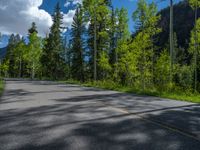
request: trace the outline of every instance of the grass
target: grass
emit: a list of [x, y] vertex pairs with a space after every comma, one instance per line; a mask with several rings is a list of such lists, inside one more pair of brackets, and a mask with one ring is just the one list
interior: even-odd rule
[[110, 90], [113, 90], [121, 92], [132, 93], [140, 95], [144, 95], [153, 96], [170, 99], [178, 100], [182, 101], [186, 101], [196, 103], [200, 103], [200, 94], [198, 93], [193, 93], [190, 91], [178, 90], [174, 90], [170, 92], [168, 91], [161, 92], [156, 89], [157, 88], [150, 89], [143, 91], [141, 89], [133, 88], [135, 87], [124, 86], [117, 84], [112, 81], [104, 81], [88, 82], [82, 83], [78, 81], [70, 80], [66, 80], [68, 81], [60, 81], [62, 82], [72, 84], [76, 84], [88, 87], [93, 87]]
[[0, 79], [0, 97], [2, 95], [4, 88], [5, 85], [4, 80]]

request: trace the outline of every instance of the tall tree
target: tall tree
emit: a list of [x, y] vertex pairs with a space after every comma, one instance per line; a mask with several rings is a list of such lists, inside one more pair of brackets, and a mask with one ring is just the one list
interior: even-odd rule
[[16, 57], [15, 50], [16, 46], [21, 40], [20, 36], [18, 34], [16, 35], [12, 34], [9, 39], [8, 45], [7, 48], [7, 52], [6, 56], [5, 61], [8, 61], [9, 68], [8, 71], [8, 75], [11, 77], [17, 77], [18, 75], [18, 64], [15, 63], [15, 55]]
[[89, 34], [89, 42], [90, 50], [92, 54], [90, 58], [91, 58], [92, 66], [90, 67], [93, 71], [93, 78], [94, 80], [101, 79], [102, 75], [102, 69], [99, 65], [98, 62], [100, 58], [100, 56], [105, 54], [108, 55], [109, 51], [109, 45], [110, 47], [109, 38], [109, 31], [108, 33], [109, 28], [110, 10], [109, 8], [110, 4], [108, 0], [84, 0], [83, 3], [83, 4], [85, 15], [88, 21], [90, 21]]
[[22, 69], [24, 58], [25, 60], [26, 50], [25, 40], [22, 38], [19, 43], [17, 43], [14, 49], [14, 59], [16, 66], [18, 74], [18, 76], [20, 79], [23, 75], [23, 67]]
[[170, 31], [170, 83], [172, 84], [173, 77], [172, 73], [173, 75], [173, 61], [174, 47], [174, 37], [173, 33], [174, 35], [173, 26], [173, 0], [170, 0], [170, 29], [169, 27]]
[[114, 68], [114, 77], [117, 79], [118, 74], [119, 70], [118, 62], [121, 56], [121, 53], [119, 53], [123, 51], [119, 50], [123, 47], [122, 45], [127, 42], [127, 41], [130, 37], [129, 29], [128, 24], [128, 13], [126, 9], [125, 8], [121, 8], [120, 10], [118, 9], [117, 8], [115, 13], [116, 15], [116, 20], [115, 25], [116, 23], [115, 40], [116, 38], [115, 42], [116, 48], [114, 50], [114, 62], [113, 60]]
[[29, 34], [36, 33], [38, 33], [36, 23], [34, 22], [32, 22], [32, 27], [28, 30]]
[[76, 79], [77, 80], [84, 82], [84, 51], [83, 38], [85, 26], [83, 18], [83, 11], [81, 5], [79, 5], [76, 10], [75, 17], [74, 15], [72, 26], [72, 60], [72, 77]]
[[50, 28], [50, 32], [49, 36], [46, 40], [46, 45], [45, 43], [44, 51], [42, 56], [41, 61], [43, 65], [43, 72], [45, 76], [55, 79], [57, 79], [64, 76], [64, 71], [63, 67], [64, 61], [62, 57], [60, 55], [62, 51], [63, 47], [62, 41], [61, 32], [63, 28], [62, 26], [62, 22], [63, 16], [60, 10], [60, 7], [58, 2], [55, 8], [54, 14], [52, 15], [53, 23], [52, 27]]
[[197, 23], [198, 8], [200, 7], [200, 1], [198, 0], [189, 0], [189, 2], [191, 6], [195, 11], [195, 18], [194, 33], [194, 44], [195, 50], [193, 54], [194, 54], [194, 75], [195, 73], [194, 78], [194, 82], [195, 82], [194, 84], [194, 88], [196, 92], [197, 88], [197, 60], [198, 46], [198, 42], [197, 27], [198, 26]]
[[151, 69], [152, 69], [153, 64], [152, 59], [154, 51], [153, 48], [153, 37], [161, 31], [157, 26], [157, 24], [160, 18], [161, 17], [157, 15], [157, 8], [155, 4], [153, 2], [149, 4], [144, 0], [139, 0], [138, 2], [138, 6], [136, 10], [133, 14], [133, 20], [136, 21], [136, 36], [139, 36], [140, 38], [144, 38], [143, 40], [141, 39], [144, 43], [145, 40], [148, 44], [144, 44], [141, 48], [142, 53], [141, 54], [141, 60], [140, 68], [141, 74], [142, 86], [143, 92], [145, 89], [146, 83], [153, 83], [149, 81], [153, 78]]
[[39, 69], [41, 64], [40, 65], [40, 60], [42, 53], [42, 40], [39, 36], [38, 38], [37, 32], [38, 34], [37, 28], [35, 23], [32, 23], [32, 27], [29, 30], [29, 43], [27, 47], [27, 52], [26, 57], [28, 64], [28, 69], [29, 67], [31, 71], [30, 72], [31, 78], [33, 79], [35, 78], [35, 74], [37, 73]]
[[195, 26], [191, 33], [191, 37], [190, 42], [189, 52], [191, 53], [193, 57], [192, 64], [194, 72], [194, 89], [196, 92], [197, 88], [197, 75], [199, 68], [200, 70], [199, 65], [199, 56], [200, 50], [199, 52], [200, 38], [200, 20], [199, 18], [196, 22]]

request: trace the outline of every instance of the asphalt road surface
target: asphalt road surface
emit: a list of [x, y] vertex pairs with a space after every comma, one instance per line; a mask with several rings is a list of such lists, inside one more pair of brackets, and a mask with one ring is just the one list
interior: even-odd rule
[[146, 96], [139, 96], [132, 94], [126, 94], [113, 91], [109, 91], [67, 84], [59, 84], [54, 82], [40, 81], [11, 81], [6, 81], [6, 86], [5, 91], [0, 101], [0, 150], [200, 150], [200, 106], [197, 104], [164, 99]]

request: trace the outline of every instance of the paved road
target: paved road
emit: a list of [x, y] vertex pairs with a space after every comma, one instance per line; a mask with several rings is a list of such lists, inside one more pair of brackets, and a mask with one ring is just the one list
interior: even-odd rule
[[57, 84], [53, 82], [27, 81], [6, 81], [6, 89], [0, 101], [0, 150], [200, 150], [200, 106], [197, 104], [168, 100], [152, 97], [127, 94], [111, 91], [107, 91], [93, 88], [89, 88], [72, 85]]

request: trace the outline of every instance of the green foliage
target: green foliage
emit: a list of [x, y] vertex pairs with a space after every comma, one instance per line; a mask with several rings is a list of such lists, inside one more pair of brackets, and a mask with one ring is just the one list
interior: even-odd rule
[[61, 53], [63, 49], [62, 39], [61, 35], [62, 29], [62, 22], [63, 16], [60, 10], [60, 8], [59, 3], [57, 3], [53, 17], [52, 15], [53, 23], [53, 24], [50, 30], [50, 33], [48, 38], [46, 39], [41, 60], [43, 72], [43, 76], [45, 76], [53, 79], [64, 78], [65, 76], [65, 70], [66, 70], [64, 61], [62, 57], [61, 58]]
[[83, 11], [81, 6], [79, 6], [76, 11], [75, 15], [73, 19], [72, 28], [72, 45], [73, 45], [71, 50], [72, 54], [72, 77], [77, 80], [84, 82], [85, 77], [84, 76], [85, 72], [84, 71], [84, 46], [83, 42], [84, 26], [85, 26], [83, 18]]
[[0, 81], [0, 97], [2, 95], [4, 88], [5, 84], [3, 80], [1, 78]]
[[[102, 71], [98, 62], [99, 62], [100, 56], [102, 51], [106, 51], [106, 53], [109, 53], [110, 45], [110, 36], [109, 32], [110, 28], [110, 10], [108, 7], [109, 4], [108, 1], [104, 0], [83, 0], [83, 5], [85, 17], [86, 21], [90, 21], [89, 29], [88, 33], [89, 37], [88, 42], [88, 48], [90, 49], [89, 56], [90, 54], [89, 61], [89, 69], [91, 73], [93, 73], [94, 74], [90, 76], [96, 79], [95, 74], [97, 74], [97, 79], [102, 79], [102, 75], [101, 73]], [[97, 71], [95, 71], [95, 68], [97, 68]]]
[[[185, 100], [198, 101], [199, 96], [192, 94], [194, 79], [194, 70], [198, 70], [199, 77], [200, 65], [199, 49], [197, 50], [195, 46], [199, 47], [200, 41], [200, 20], [197, 21], [195, 27], [192, 31], [190, 40], [189, 49], [183, 44], [184, 49], [180, 45], [182, 39], [181, 34], [186, 39], [185, 33], [181, 33], [177, 27], [178, 25], [188, 31], [194, 25], [185, 23], [186, 29], [180, 21], [185, 14], [181, 15], [180, 13], [174, 14], [180, 17], [175, 24], [174, 42], [175, 48], [173, 55], [173, 82], [169, 83], [170, 79], [170, 67], [169, 46], [165, 45], [168, 39], [168, 33], [169, 23], [163, 23], [168, 14], [168, 9], [165, 10], [158, 14], [156, 4], [148, 2], [144, 0], [138, 0], [138, 5], [136, 11], [134, 11], [132, 17], [136, 24], [136, 32], [130, 37], [128, 22], [128, 14], [127, 10], [123, 8], [119, 9], [114, 9], [110, 0], [83, 0], [83, 4], [77, 7], [72, 26], [71, 35], [69, 42], [67, 38], [63, 39], [62, 35], [63, 27], [62, 21], [63, 17], [58, 3], [52, 16], [53, 24], [50, 29], [50, 32], [45, 39], [39, 38], [36, 24], [32, 22], [32, 26], [28, 31], [29, 42], [27, 43], [18, 35], [11, 35], [9, 42], [7, 55], [0, 66], [1, 72], [4, 76], [17, 77], [26, 77], [58, 80], [67, 78], [73, 83], [79, 83], [84, 85], [135, 93], [152, 95]], [[180, 5], [175, 6], [175, 10], [181, 8], [188, 9], [186, 12], [192, 14], [191, 8], [185, 2]], [[193, 8], [197, 1], [191, 0], [190, 3]], [[197, 56], [197, 63], [195, 64], [193, 60]], [[162, 31], [158, 24], [162, 24]], [[84, 27], [89, 24], [88, 29]], [[197, 38], [194, 37], [197, 32]], [[159, 43], [155, 44], [158, 39]]]
[[193, 88], [192, 87], [193, 81], [193, 71], [191, 67], [192, 66], [188, 66], [184, 65], [185, 66], [181, 66], [178, 71], [178, 85], [184, 89], [184, 90], [189, 89]]
[[42, 42], [41, 37], [40, 39], [37, 35], [37, 32], [32, 32], [34, 33], [30, 33], [29, 38], [29, 44], [27, 46], [27, 52], [25, 58], [26, 56], [26, 60], [28, 64], [27, 63], [27, 68], [30, 69], [31, 78], [33, 79], [35, 78], [35, 74], [40, 74], [40, 70], [39, 70], [41, 67], [40, 59], [42, 54]]
[[[196, 30], [195, 29], [195, 28], [191, 31], [191, 35], [189, 47], [189, 52], [192, 54], [194, 54], [196, 50], [195, 45], [196, 44], [198, 45], [198, 48], [197, 53], [200, 54], [200, 48], [199, 50], [200, 40], [200, 19], [198, 19], [195, 26], [196, 26]], [[197, 32], [197, 43], [196, 43], [195, 38], [195, 30], [196, 32], [197, 30], [196, 34]]]
[[157, 9], [155, 3], [151, 3], [149, 4], [144, 0], [139, 0], [138, 2], [138, 6], [136, 10], [133, 14], [133, 20], [137, 22], [136, 23], [137, 32], [133, 40], [135, 43], [134, 45], [138, 44], [139, 46], [140, 47], [135, 46], [135, 50], [139, 52], [139, 57], [138, 55], [139, 60], [137, 61], [137, 65], [140, 76], [139, 80], [141, 84], [142, 89], [145, 90], [146, 86], [150, 88], [153, 84], [153, 72], [154, 68], [153, 64], [154, 64], [153, 58], [154, 54], [153, 41], [153, 37], [161, 31], [161, 29], [157, 27], [158, 22], [161, 16], [157, 16]]
[[0, 77], [7, 77], [8, 76], [9, 66], [9, 61], [7, 60], [3, 61], [5, 62], [1, 62], [0, 67]]
[[200, 7], [200, 1], [198, 0], [188, 0], [190, 5], [193, 9], [198, 8]]
[[167, 90], [168, 90], [169, 83], [170, 69], [170, 57], [167, 51], [168, 50], [164, 50], [161, 54], [159, 58], [157, 60], [155, 67], [155, 81], [157, 84], [158, 88], [160, 91]]
[[104, 51], [102, 51], [100, 55], [99, 61], [99, 65], [102, 71], [102, 75], [104, 79], [108, 78], [108, 76], [111, 72], [112, 69], [109, 63], [109, 59], [108, 54]]

